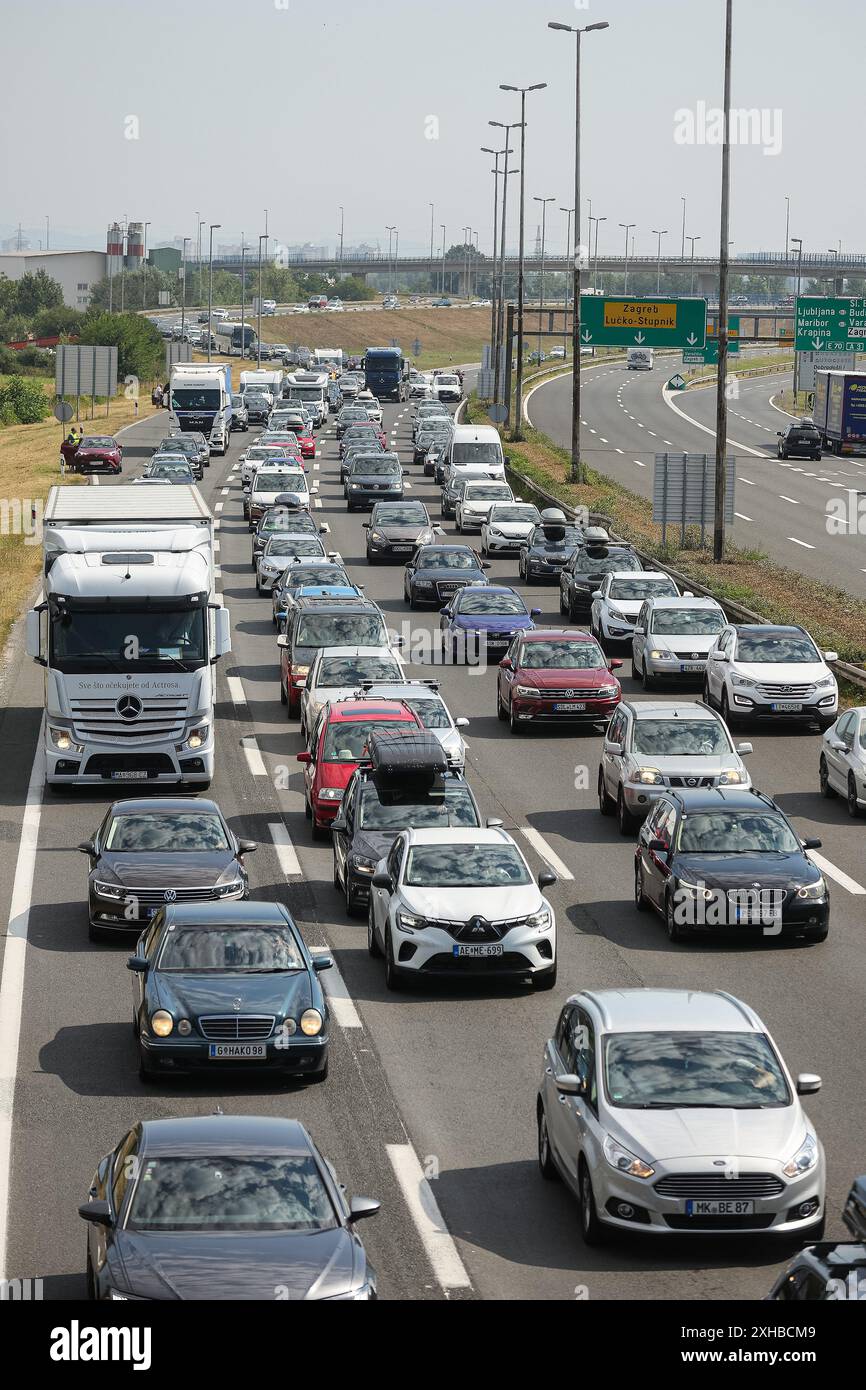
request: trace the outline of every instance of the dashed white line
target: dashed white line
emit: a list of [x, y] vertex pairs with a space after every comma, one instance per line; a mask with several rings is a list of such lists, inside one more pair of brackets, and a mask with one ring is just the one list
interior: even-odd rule
[[250, 772], [256, 777], [267, 777], [267, 771], [254, 736], [248, 736], [241, 739], [241, 745], [247, 761]]
[[232, 701], [235, 706], [239, 708], [245, 708], [248, 704], [241, 678], [236, 676], [228, 676], [226, 679]]
[[459, 1254], [455, 1243], [447, 1228], [415, 1151], [410, 1144], [388, 1144], [387, 1152], [411, 1216], [432, 1266], [437, 1282], [443, 1289], [472, 1287], [469, 1276]]
[[743, 520], [747, 522], [752, 522], [753, 519], [744, 514], [737, 512], [733, 514], [738, 518]]
[[633, 461], [637, 466], [642, 467], [642, 468], [646, 466], [642, 461], [635, 459]]
[[224, 504], [222, 501], [216, 502], [214, 508], [215, 512], [220, 512], [223, 510]]
[[756, 485], [754, 481], [742, 476], [738, 475], [738, 480], [748, 485], [752, 486]]
[[624, 451], [620, 448], [615, 446], [615, 449], [618, 454], [623, 455]]
[[532, 846], [541, 859], [545, 861], [558, 875], [562, 880], [573, 881], [574, 876], [563, 862], [550, 847], [540, 832], [531, 827], [520, 827], [521, 833]]
[[780, 494], [780, 498], [794, 505], [799, 505], [799, 501], [788, 496]]
[[[355, 1028], [359, 1029], [363, 1027], [362, 1021], [336, 962], [332, 968], [322, 973], [319, 978], [333, 1014], [339, 1026], [344, 1029]], [[325, 947], [313, 947], [309, 949], [313, 956], [332, 953]]]
[[282, 822], [268, 823], [268, 829], [272, 839], [281, 871], [286, 878], [302, 876], [302, 869], [295, 849], [288, 831]]
[[792, 542], [804, 548], [815, 549], [815, 546], [809, 543], [803, 541], [790, 535], [787, 539]]

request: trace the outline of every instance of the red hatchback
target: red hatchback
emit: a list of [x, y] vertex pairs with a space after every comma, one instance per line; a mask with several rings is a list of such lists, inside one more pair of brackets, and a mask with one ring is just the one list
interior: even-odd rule
[[302, 459], [315, 459], [316, 453], [316, 447], [315, 438], [310, 427], [303, 429], [299, 425], [295, 430]]
[[311, 750], [297, 753], [297, 760], [304, 764], [305, 813], [311, 819], [313, 839], [324, 835], [337, 813], [350, 778], [366, 754], [370, 733], [379, 727], [403, 724], [423, 729], [420, 718], [404, 703], [398, 700], [358, 699], [326, 704], [319, 714], [311, 741]]
[[66, 441], [61, 446], [61, 452], [66, 462], [66, 467], [72, 471], [84, 474], [102, 470], [112, 475], [120, 475], [122, 467], [122, 446], [111, 436], [84, 436], [77, 446]]
[[497, 713], [500, 720], [508, 720], [512, 732], [519, 732], [524, 725], [537, 722], [578, 722], [607, 723], [621, 700], [620, 682], [611, 672], [623, 666], [619, 659], [608, 659], [594, 637], [580, 630], [536, 629], [515, 635], [497, 673]]

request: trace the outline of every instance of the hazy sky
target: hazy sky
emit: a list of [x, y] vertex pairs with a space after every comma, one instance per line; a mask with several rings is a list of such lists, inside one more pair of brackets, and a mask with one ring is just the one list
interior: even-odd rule
[[[527, 98], [527, 237], [531, 248], [540, 217], [531, 196], [550, 196], [549, 245], [560, 249], [573, 190], [573, 38], [547, 30], [548, 18], [581, 25], [607, 19], [612, 27], [583, 39], [583, 211], [605, 216], [598, 245], [618, 251], [624, 242], [619, 222], [636, 222], [636, 253], [655, 252], [653, 228], [670, 229], [664, 246], [679, 249], [683, 195], [687, 196], [687, 232], [701, 236], [697, 254], [717, 251], [720, 153], [698, 105], [719, 107], [722, 91], [724, 0], [338, 0], [149, 0], [144, 6], [123, 0], [43, 0], [37, 5], [3, 2], [2, 36], [6, 57], [0, 109], [0, 236], [9, 236], [19, 222], [38, 240], [51, 216], [53, 244], [104, 246], [105, 227], [112, 219], [150, 220], [149, 243], [195, 233], [196, 216], [223, 224], [216, 241], [256, 240], [269, 208], [269, 233], [283, 242], [335, 242], [341, 204], [345, 205], [347, 243], [387, 241], [386, 224], [399, 226], [401, 251], [429, 246], [431, 199], [435, 205], [435, 238], [460, 242], [466, 224], [481, 230], [481, 247], [489, 250], [492, 231], [492, 162], [478, 147], [501, 143], [486, 121], [519, 119], [519, 97], [498, 90], [498, 82], [550, 84]], [[764, 143], [732, 150], [732, 252], [785, 246], [785, 194], [791, 195], [791, 231], [812, 251], [837, 245], [866, 250], [860, 159], [853, 156], [863, 129], [858, 61], [866, 48], [865, 0], [734, 0], [733, 106], [764, 109]], [[511, 216], [508, 243], [516, 243], [516, 216]]]

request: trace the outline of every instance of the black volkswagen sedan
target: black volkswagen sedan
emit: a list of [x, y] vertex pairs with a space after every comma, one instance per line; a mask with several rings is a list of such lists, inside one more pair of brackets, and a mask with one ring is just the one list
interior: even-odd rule
[[753, 789], [709, 788], [666, 792], [654, 804], [639, 833], [635, 856], [635, 902], [639, 910], [654, 908], [662, 916], [670, 939], [679, 942], [695, 934], [777, 937], [797, 935], [816, 942], [826, 940], [829, 924], [829, 893], [825, 878], [805, 852], [822, 846], [820, 839], [800, 839], [788, 819], [772, 799]]
[[276, 901], [168, 906], [158, 911], [127, 963], [133, 974], [133, 1025], [139, 1048], [139, 1075], [143, 1081], [195, 1071], [216, 1072], [236, 1068], [252, 1074], [263, 1069], [323, 1082], [328, 1072], [328, 1008], [317, 974], [334, 963], [328, 955], [311, 956], [289, 911]]
[[77, 847], [89, 857], [89, 939], [98, 940], [124, 932], [139, 932], [165, 904], [246, 898], [249, 884], [243, 857], [257, 848], [255, 841], [238, 839], [230, 829], [215, 800], [163, 797], [115, 801], [94, 836]]
[[399, 559], [404, 563], [417, 547], [432, 542], [440, 529], [434, 526], [424, 503], [419, 501], [382, 501], [374, 504], [371, 520], [363, 523], [366, 533], [366, 557], [369, 564], [376, 564], [384, 560]]
[[404, 598], [413, 609], [420, 603], [434, 604], [441, 607], [462, 587], [469, 584], [487, 584], [486, 572], [490, 567], [473, 549], [465, 545], [436, 543], [420, 546], [406, 566], [404, 581]]
[[88, 1297], [98, 1300], [309, 1300], [366, 1301], [376, 1299], [376, 1274], [355, 1231], [356, 1222], [379, 1211], [380, 1202], [362, 1196], [349, 1199], [306, 1128], [296, 1120], [272, 1116], [216, 1115], [139, 1121], [100, 1162], [79, 1214], [88, 1224], [86, 1271]]

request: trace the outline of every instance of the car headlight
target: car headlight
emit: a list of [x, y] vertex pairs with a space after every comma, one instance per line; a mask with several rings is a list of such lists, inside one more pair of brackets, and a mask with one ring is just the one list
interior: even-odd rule
[[344, 788], [328, 786], [319, 790], [318, 795], [319, 799], [329, 801], [340, 801], [344, 796]]
[[283, 1022], [279, 1031], [286, 1037], [292, 1037], [297, 1031], [298, 1026], [295, 1018], [287, 1017]]
[[732, 683], [737, 686], [753, 688], [756, 684], [756, 680], [733, 673], [732, 678]]
[[715, 890], [702, 885], [695, 884], [681, 878], [678, 882], [678, 888], [685, 896], [693, 898], [701, 898], [706, 901], [710, 901], [714, 899], [715, 895]]
[[656, 660], [673, 660], [674, 656], [673, 653], [665, 649], [655, 648], [650, 650], [649, 654], [651, 659]]
[[609, 607], [607, 615], [610, 620], [623, 623], [630, 623], [631, 620], [624, 614], [614, 607]]
[[540, 694], [537, 688], [526, 685], [517, 685], [515, 688], [515, 694], [527, 697], [536, 697]]
[[610, 699], [615, 697], [618, 692], [618, 687], [613, 685], [600, 687], [597, 692], [597, 697], [603, 699]]
[[422, 580], [414, 580], [415, 587], [422, 589], [432, 589], [433, 585], [432, 581]]
[[550, 911], [547, 907], [543, 907], [538, 911], [526, 917], [525, 925], [529, 928], [541, 931], [549, 930], [551, 923], [551, 915]]
[[243, 892], [244, 888], [243, 880], [238, 877], [228, 882], [216, 885], [215, 892], [217, 896], [222, 897]]
[[722, 772], [719, 777], [719, 785], [729, 785], [742, 784], [745, 780], [743, 773], [736, 769], [729, 769]]
[[349, 858], [350, 867], [356, 872], [364, 874], [371, 875], [375, 872], [376, 865], [376, 861], [368, 857], [356, 854], [352, 854]]
[[361, 488], [362, 484], [355, 482], [351, 482], [350, 486], [353, 490]]
[[307, 1036], [317, 1036], [321, 1031], [323, 1027], [323, 1018], [321, 1014], [317, 1009], [309, 1008], [301, 1014], [300, 1025], [301, 1031]]
[[608, 1163], [618, 1171], [645, 1179], [653, 1176], [655, 1170], [609, 1135], [605, 1135], [603, 1146], [604, 1153]]
[[794, 1178], [808, 1172], [818, 1163], [818, 1146], [816, 1137], [808, 1132], [803, 1142], [792, 1158], [784, 1166], [782, 1170], [786, 1177]]
[[93, 880], [93, 887], [96, 893], [100, 896], [119, 901], [124, 899], [126, 891], [122, 886], [106, 883], [102, 881]]
[[151, 1017], [150, 1023], [152, 1032], [159, 1037], [166, 1037], [170, 1035], [174, 1027], [174, 1023], [171, 1014], [164, 1010], [157, 1010]]
[[84, 746], [74, 742], [68, 730], [57, 727], [50, 727], [49, 732], [52, 742], [59, 751], [66, 752], [71, 751], [77, 753], [81, 753]]
[[293, 677], [304, 677], [308, 675], [310, 669], [309, 665], [296, 664], [292, 664], [291, 671]]
[[400, 911], [396, 916], [396, 923], [399, 929], [405, 932], [412, 932], [416, 930], [422, 930], [428, 925], [427, 918], [418, 915]]
[[835, 688], [836, 684], [834, 677], [828, 676], [815, 683], [815, 688], [820, 690], [821, 689]]
[[797, 897], [804, 900], [817, 901], [822, 900], [826, 894], [826, 883], [823, 877], [818, 879], [815, 883], [801, 885], [797, 890]]
[[203, 746], [207, 741], [209, 734], [209, 724], [205, 723], [190, 731], [184, 746], [190, 749], [197, 749]]
[[373, 530], [370, 534], [370, 538], [372, 542], [380, 544], [386, 543], [386, 537], [381, 532]]
[[665, 782], [663, 776], [657, 769], [651, 768], [642, 768], [636, 774], [634, 780], [637, 782], [648, 785], [661, 785]]

